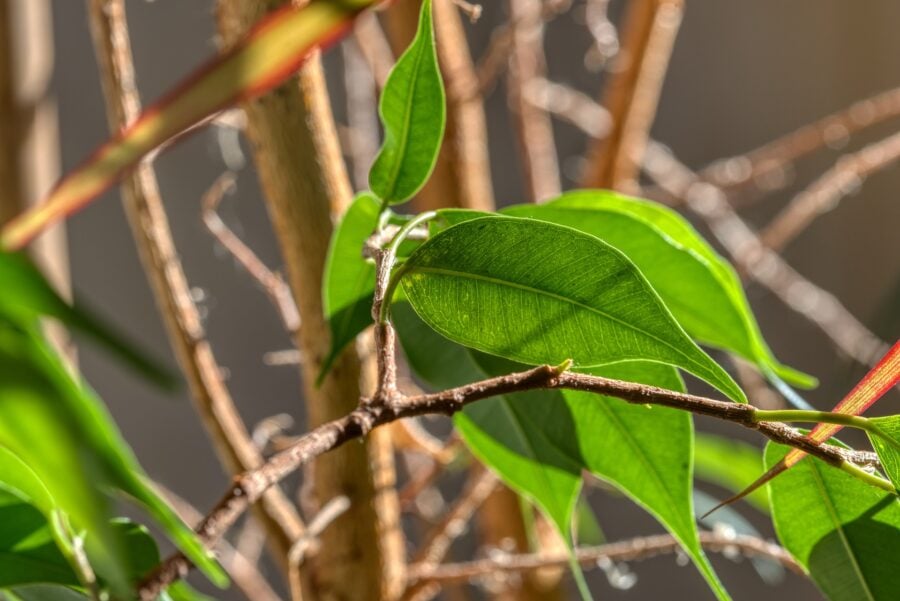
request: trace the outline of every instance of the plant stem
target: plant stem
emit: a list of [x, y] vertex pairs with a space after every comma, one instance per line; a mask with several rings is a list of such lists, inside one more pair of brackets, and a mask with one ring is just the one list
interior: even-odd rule
[[863, 416], [832, 412], [809, 410], [755, 410], [754, 419], [759, 422], [802, 422], [835, 424], [858, 429], [880, 437], [900, 452], [900, 442], [887, 434], [879, 426]]

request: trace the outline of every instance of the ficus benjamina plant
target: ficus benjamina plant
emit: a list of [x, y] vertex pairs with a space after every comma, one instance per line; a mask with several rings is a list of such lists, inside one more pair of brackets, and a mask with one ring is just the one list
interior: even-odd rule
[[[546, 518], [565, 545], [580, 595], [591, 598], [578, 561], [582, 519], [579, 499], [586, 477], [603, 480], [652, 515], [690, 559], [718, 600], [731, 597], [704, 553], [697, 515], [718, 506], [694, 490], [695, 477], [721, 485], [773, 520], [780, 543], [830, 600], [895, 599], [900, 595], [900, 503], [900, 415], [866, 419], [861, 413], [896, 384], [900, 375], [900, 346], [895, 345], [831, 413], [802, 408], [766, 411], [750, 406], [742, 388], [704, 348], [741, 358], [780, 389], [815, 387], [816, 379], [778, 361], [767, 344], [734, 268], [678, 213], [661, 204], [605, 190], [573, 190], [542, 204], [512, 204], [495, 213], [449, 208], [410, 216], [401, 207], [426, 185], [439, 154], [446, 122], [445, 93], [436, 49], [431, 0], [423, 1], [417, 33], [385, 81], [379, 105], [385, 138], [367, 177], [370, 189], [359, 191], [335, 227], [325, 267], [322, 300], [332, 346], [318, 373], [321, 382], [347, 347], [373, 330], [378, 376], [377, 388], [354, 413], [302, 436], [287, 450], [238, 482], [195, 534], [152, 488], [97, 396], [66, 367], [39, 327], [48, 318], [87, 334], [154, 382], [171, 384], [171, 376], [90, 313], [63, 302], [19, 249], [51, 222], [88, 203], [155, 148], [229, 104], [259, 96], [295, 72], [311, 49], [337, 37], [371, 1], [314, 0], [303, 6], [289, 5], [265, 19], [235, 46], [146, 113], [57, 186], [45, 202], [4, 227], [0, 271], [0, 584], [5, 598], [201, 598], [177, 579], [193, 564], [219, 587], [228, 580], [208, 548], [261, 492], [310, 460], [391, 421], [432, 413], [452, 415], [455, 431], [474, 457]], [[693, 413], [738, 423], [770, 438], [764, 454], [740, 443], [694, 432]], [[156, 543], [145, 526], [113, 517], [116, 492], [136, 501], [182, 552], [162, 563]], [[866, 431], [875, 453], [853, 450], [834, 438], [843, 426]], [[398, 361], [408, 366], [426, 392], [407, 393], [397, 381]], [[687, 394], [683, 373], [711, 385], [720, 400]], [[809, 432], [785, 425], [794, 422], [816, 424]]]

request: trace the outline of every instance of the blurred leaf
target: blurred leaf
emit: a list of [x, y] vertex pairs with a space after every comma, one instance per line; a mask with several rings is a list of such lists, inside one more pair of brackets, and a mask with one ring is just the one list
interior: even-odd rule
[[[806, 457], [780, 477], [769, 483], [772, 514], [779, 539], [784, 546], [809, 572], [815, 582], [831, 601], [889, 601], [895, 599], [900, 588], [900, 573], [897, 569], [897, 559], [900, 555], [900, 504], [896, 497], [868, 485], [841, 470], [837, 470], [814, 457]], [[768, 443], [765, 455], [767, 465], [772, 467], [783, 463], [787, 450], [784, 446]]]
[[331, 332], [331, 349], [322, 364], [319, 381], [323, 378], [345, 346], [354, 340], [356, 336], [372, 323], [371, 309], [375, 282], [375, 267], [373, 262], [364, 258], [362, 254], [364, 245], [376, 228], [379, 216], [380, 204], [376, 197], [365, 191], [356, 197], [333, 234], [330, 244], [324, 275], [323, 290], [323, 307]]
[[35, 584], [33, 585], [20, 586], [12, 589], [3, 591], [3, 596], [10, 601], [84, 601], [90, 599], [85, 595], [64, 586], [52, 584]]
[[302, 5], [288, 4], [263, 19], [232, 48], [195, 71], [154, 105], [146, 108], [140, 118], [91, 155], [90, 159], [63, 178], [44, 201], [8, 224], [0, 234], [0, 249], [20, 249], [47, 226], [83, 207], [113, 185], [151, 151], [232, 104], [259, 96], [288, 79], [303, 63], [308, 54], [317, 47], [333, 43], [349, 27], [357, 14], [373, 4], [374, 0], [312, 0]]
[[76, 532], [84, 531], [86, 551], [98, 574], [103, 575], [119, 593], [128, 586], [127, 567], [123, 561], [123, 542], [108, 524], [111, 513], [108, 494], [118, 489], [136, 500], [163, 526], [169, 536], [217, 583], [225, 584], [224, 574], [193, 533], [149, 487], [138, 464], [99, 401], [87, 390], [74, 381], [34, 327], [17, 326], [0, 318], [0, 407], [0, 443], [30, 468], [45, 487], [56, 507], [66, 515]]
[[593, 235], [621, 251], [640, 269], [686, 331], [700, 342], [733, 352], [760, 366], [764, 374], [769, 368], [791, 383], [808, 388], [815, 385], [815, 379], [780, 364], [774, 357], [766, 344], [735, 272], [681, 216], [660, 204], [628, 197], [609, 191], [581, 190], [567, 193], [558, 199], [542, 205], [519, 205], [503, 209], [504, 214], [532, 218], [568, 226]]
[[[718, 485], [732, 492], [737, 492], [742, 490], [756, 479], [763, 464], [762, 450], [740, 441], [705, 433], [697, 433], [695, 440], [694, 467], [696, 477]], [[764, 513], [769, 513], [769, 504], [765, 490], [759, 489], [747, 496], [747, 501]]]
[[658, 361], [682, 368], [712, 384], [736, 401], [746, 402], [742, 392], [729, 375], [690, 340], [641, 273], [623, 254], [596, 238], [564, 226], [512, 217], [490, 217], [464, 222], [439, 233], [417, 249], [399, 269], [403, 289], [415, 310], [430, 326], [448, 338], [466, 346], [528, 364], [559, 364], [570, 358], [578, 368], [632, 360]]
[[382, 92], [379, 110], [385, 133], [384, 142], [369, 173], [369, 186], [386, 204], [399, 204], [409, 199], [425, 184], [435, 165], [443, 136], [446, 117], [445, 97], [433, 33], [431, 0], [423, 0], [421, 10], [418, 31], [412, 42], [393, 68]]
[[24, 254], [0, 252], [0, 281], [3, 285], [3, 292], [0, 296], [0, 313], [17, 322], [32, 323], [42, 317], [55, 318], [68, 327], [86, 334], [106, 348], [135, 371], [159, 385], [170, 388], [174, 385], [174, 378], [168, 370], [160, 366], [132, 343], [126, 341], [109, 326], [82, 307], [73, 307], [63, 300], [47, 282], [41, 273]]

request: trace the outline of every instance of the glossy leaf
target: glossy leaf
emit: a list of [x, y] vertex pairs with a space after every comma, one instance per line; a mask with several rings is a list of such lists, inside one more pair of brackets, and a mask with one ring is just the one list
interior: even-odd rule
[[69, 328], [86, 334], [106, 348], [140, 374], [165, 387], [172, 387], [174, 379], [170, 373], [116, 333], [112, 328], [83, 308], [70, 305], [59, 296], [29, 259], [24, 254], [0, 252], [0, 280], [4, 287], [0, 300], [0, 313], [15, 321], [35, 322], [42, 317], [49, 317], [58, 320]]
[[[894, 496], [867, 485], [844, 472], [827, 465], [816, 458], [806, 457], [784, 474], [769, 484], [772, 514], [779, 539], [784, 546], [809, 572], [814, 581], [831, 601], [887, 601], [895, 599], [900, 588], [900, 575], [896, 561], [900, 554], [900, 503]], [[765, 452], [766, 463], [769, 467], [779, 465], [785, 458], [787, 448], [770, 443]]]
[[387, 204], [397, 204], [408, 200], [424, 185], [435, 165], [443, 136], [446, 118], [445, 97], [434, 38], [432, 19], [431, 0], [424, 0], [422, 4], [418, 30], [412, 42], [393, 68], [382, 92], [379, 110], [385, 133], [384, 143], [369, 173], [369, 187]]
[[[540, 506], [562, 533], [569, 534], [583, 469], [614, 484], [648, 510], [681, 541], [720, 598], [728, 598], [699, 547], [691, 498], [692, 423], [689, 414], [665, 408], [636, 406], [618, 400], [587, 393], [554, 390], [519, 393], [482, 400], [466, 407], [453, 421], [467, 445], [479, 459], [498, 473], [508, 485]], [[460, 347], [430, 330], [405, 302], [394, 307], [394, 321], [411, 366], [423, 379], [440, 389], [522, 369], [523, 365]], [[675, 369], [661, 364], [639, 362], [617, 364], [590, 371], [601, 375], [651, 384], [677, 390], [684, 387]]]
[[646, 360], [673, 364], [707, 381], [735, 400], [745, 402], [745, 397], [729, 375], [692, 342], [636, 267], [620, 252], [596, 238], [567, 227], [511, 217], [490, 217], [467, 221], [439, 233], [417, 249], [401, 267], [403, 289], [418, 314], [434, 329], [459, 344], [528, 364], [558, 364], [570, 358], [579, 368], [632, 360]]
[[361, 332], [372, 323], [371, 309], [375, 278], [375, 267], [373, 262], [364, 258], [362, 254], [365, 242], [375, 231], [379, 217], [380, 203], [371, 193], [362, 193], [356, 197], [332, 236], [326, 263], [323, 285], [323, 307], [331, 333], [331, 347], [328, 355], [322, 365], [320, 379], [330, 368], [333, 362], [344, 348]]
[[[718, 485], [732, 492], [737, 492], [742, 490], [756, 479], [763, 464], [762, 450], [737, 440], [704, 433], [697, 433], [695, 440], [694, 467], [696, 477]], [[765, 490], [760, 489], [748, 495], [747, 501], [762, 512], [769, 513], [769, 504]]]
[[142, 471], [99, 401], [74, 381], [34, 328], [14, 324], [0, 318], [0, 397], [0, 443], [28, 466], [47, 489], [56, 507], [68, 517], [75, 531], [86, 531], [86, 550], [97, 572], [106, 577], [120, 593], [127, 584], [127, 568], [122, 561], [122, 540], [109, 528], [110, 506], [107, 494], [118, 489], [142, 504], [181, 548], [218, 583], [225, 584], [224, 574], [191, 531], [147, 484]]
[[283, 82], [299, 69], [310, 52], [335, 41], [348, 29], [357, 14], [373, 4], [375, 0], [312, 0], [301, 5], [289, 3], [262, 20], [230, 50], [198, 69], [155, 104], [145, 109], [140, 118], [93, 153], [89, 159], [61, 180], [46, 199], [8, 224], [0, 233], [0, 249], [20, 249], [44, 228], [81, 208], [111, 187], [151, 151], [232, 104], [259, 96]]
[[[878, 455], [884, 471], [896, 488], [900, 492], [900, 453], [893, 444], [879, 436], [869, 433], [868, 435], [871, 443]], [[869, 418], [871, 422], [878, 426], [883, 434], [892, 439], [895, 444], [900, 443], [900, 416], [894, 415], [885, 417]]]
[[686, 331], [700, 342], [735, 353], [760, 366], [762, 371], [772, 370], [789, 382], [806, 387], [815, 386], [815, 379], [779, 364], [766, 344], [735, 272], [679, 214], [659, 204], [628, 197], [608, 191], [582, 190], [567, 193], [558, 199], [542, 205], [518, 205], [504, 209], [502, 213], [566, 225], [597, 237], [623, 252], [640, 269]]

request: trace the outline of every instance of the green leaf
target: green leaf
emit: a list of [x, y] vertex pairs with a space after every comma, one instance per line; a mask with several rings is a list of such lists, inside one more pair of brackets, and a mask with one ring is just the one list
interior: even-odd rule
[[438, 234], [417, 249], [396, 273], [415, 311], [436, 331], [460, 344], [527, 364], [559, 364], [570, 358], [580, 368], [632, 360], [649, 360], [677, 366], [709, 382], [736, 401], [746, 402], [744, 395], [728, 374], [692, 342], [639, 271], [622, 253], [594, 237], [564, 226], [510, 217], [489, 217], [463, 222]]
[[431, 0], [423, 0], [418, 31], [411, 44], [399, 59], [388, 77], [381, 97], [380, 112], [385, 132], [385, 140], [369, 174], [369, 187], [387, 204], [397, 204], [408, 200], [424, 185], [435, 165], [443, 136], [446, 117], [445, 96], [437, 56], [432, 23]]
[[127, 568], [122, 559], [122, 540], [109, 525], [111, 511], [108, 493], [119, 490], [138, 501], [154, 518], [187, 555], [217, 583], [224, 584], [227, 578], [193, 533], [146, 483], [143, 472], [100, 402], [87, 390], [74, 381], [37, 331], [37, 325], [30, 328], [18, 326], [0, 318], [0, 415], [0, 443], [29, 467], [46, 488], [56, 507], [68, 518], [75, 532], [85, 532], [85, 547], [93, 567], [121, 593], [128, 585]]
[[[475, 456], [498, 473], [505, 482], [522, 495], [534, 501], [564, 534], [568, 535], [583, 470], [588, 470], [620, 488], [659, 519], [685, 547], [720, 598], [727, 598], [700, 548], [695, 527], [691, 493], [692, 420], [687, 413], [659, 407], [647, 408], [592, 394], [572, 391], [541, 390], [494, 397], [470, 405], [454, 418], [457, 429]], [[522, 369], [520, 365], [456, 345], [430, 330], [405, 302], [394, 305], [394, 322], [409, 362], [418, 375], [436, 387], [445, 388]], [[684, 388], [675, 368], [650, 362], [619, 363], [590, 372], [680, 390]]]
[[[782, 544], [809, 572], [815, 582], [831, 601], [886, 601], [896, 599], [900, 586], [900, 573], [897, 569], [897, 559], [900, 555], [900, 504], [896, 497], [868, 485], [840, 470], [835, 469], [814, 457], [807, 457], [769, 483], [771, 508], [776, 531]], [[787, 448], [769, 442], [765, 454], [766, 464], [771, 468], [786, 456]]]
[[345, 347], [361, 332], [372, 323], [371, 309], [375, 278], [375, 267], [372, 261], [365, 259], [362, 254], [364, 244], [376, 229], [381, 205], [373, 194], [365, 192], [356, 197], [335, 231], [331, 240], [325, 269], [323, 287], [323, 307], [331, 332], [331, 349], [322, 365], [319, 380], [327, 373], [333, 362]]
[[[718, 485], [735, 493], [742, 491], [756, 480], [763, 465], [762, 451], [748, 444], [732, 439], [705, 433], [697, 433], [695, 440], [694, 465], [695, 475], [699, 478]], [[761, 511], [768, 514], [769, 508], [768, 498], [764, 489], [757, 489], [746, 497], [747, 501]]]
[[73, 307], [60, 297], [26, 256], [19, 253], [0, 252], [0, 280], [5, 288], [0, 296], [0, 314], [18, 323], [31, 323], [42, 317], [50, 317], [58, 320], [65, 325], [89, 336], [138, 373], [159, 385], [170, 388], [174, 385], [174, 378], [168, 370], [162, 367], [131, 343], [125, 340], [101, 320], [82, 307]]
[[883, 435], [892, 439], [894, 444], [880, 436], [867, 433], [871, 443], [876, 452], [887, 475], [896, 488], [900, 491], [900, 452], [895, 445], [900, 443], [900, 415], [882, 417], [869, 418], [870, 422], [879, 427]]
[[502, 210], [505, 214], [542, 220], [572, 227], [601, 239], [624, 253], [641, 270], [680, 323], [691, 336], [706, 344], [730, 351], [760, 366], [764, 374], [769, 369], [791, 383], [805, 387], [815, 386], [815, 379], [780, 364], [774, 357], [766, 344], [735, 272], [682, 217], [670, 209], [659, 204], [628, 197], [607, 191], [583, 190], [566, 193], [558, 199], [543, 205], [518, 205]]
[[3, 596], [10, 601], [84, 601], [89, 599], [87, 596], [68, 587], [54, 584], [34, 584], [32, 585], [20, 586], [12, 589], [3, 591]]

